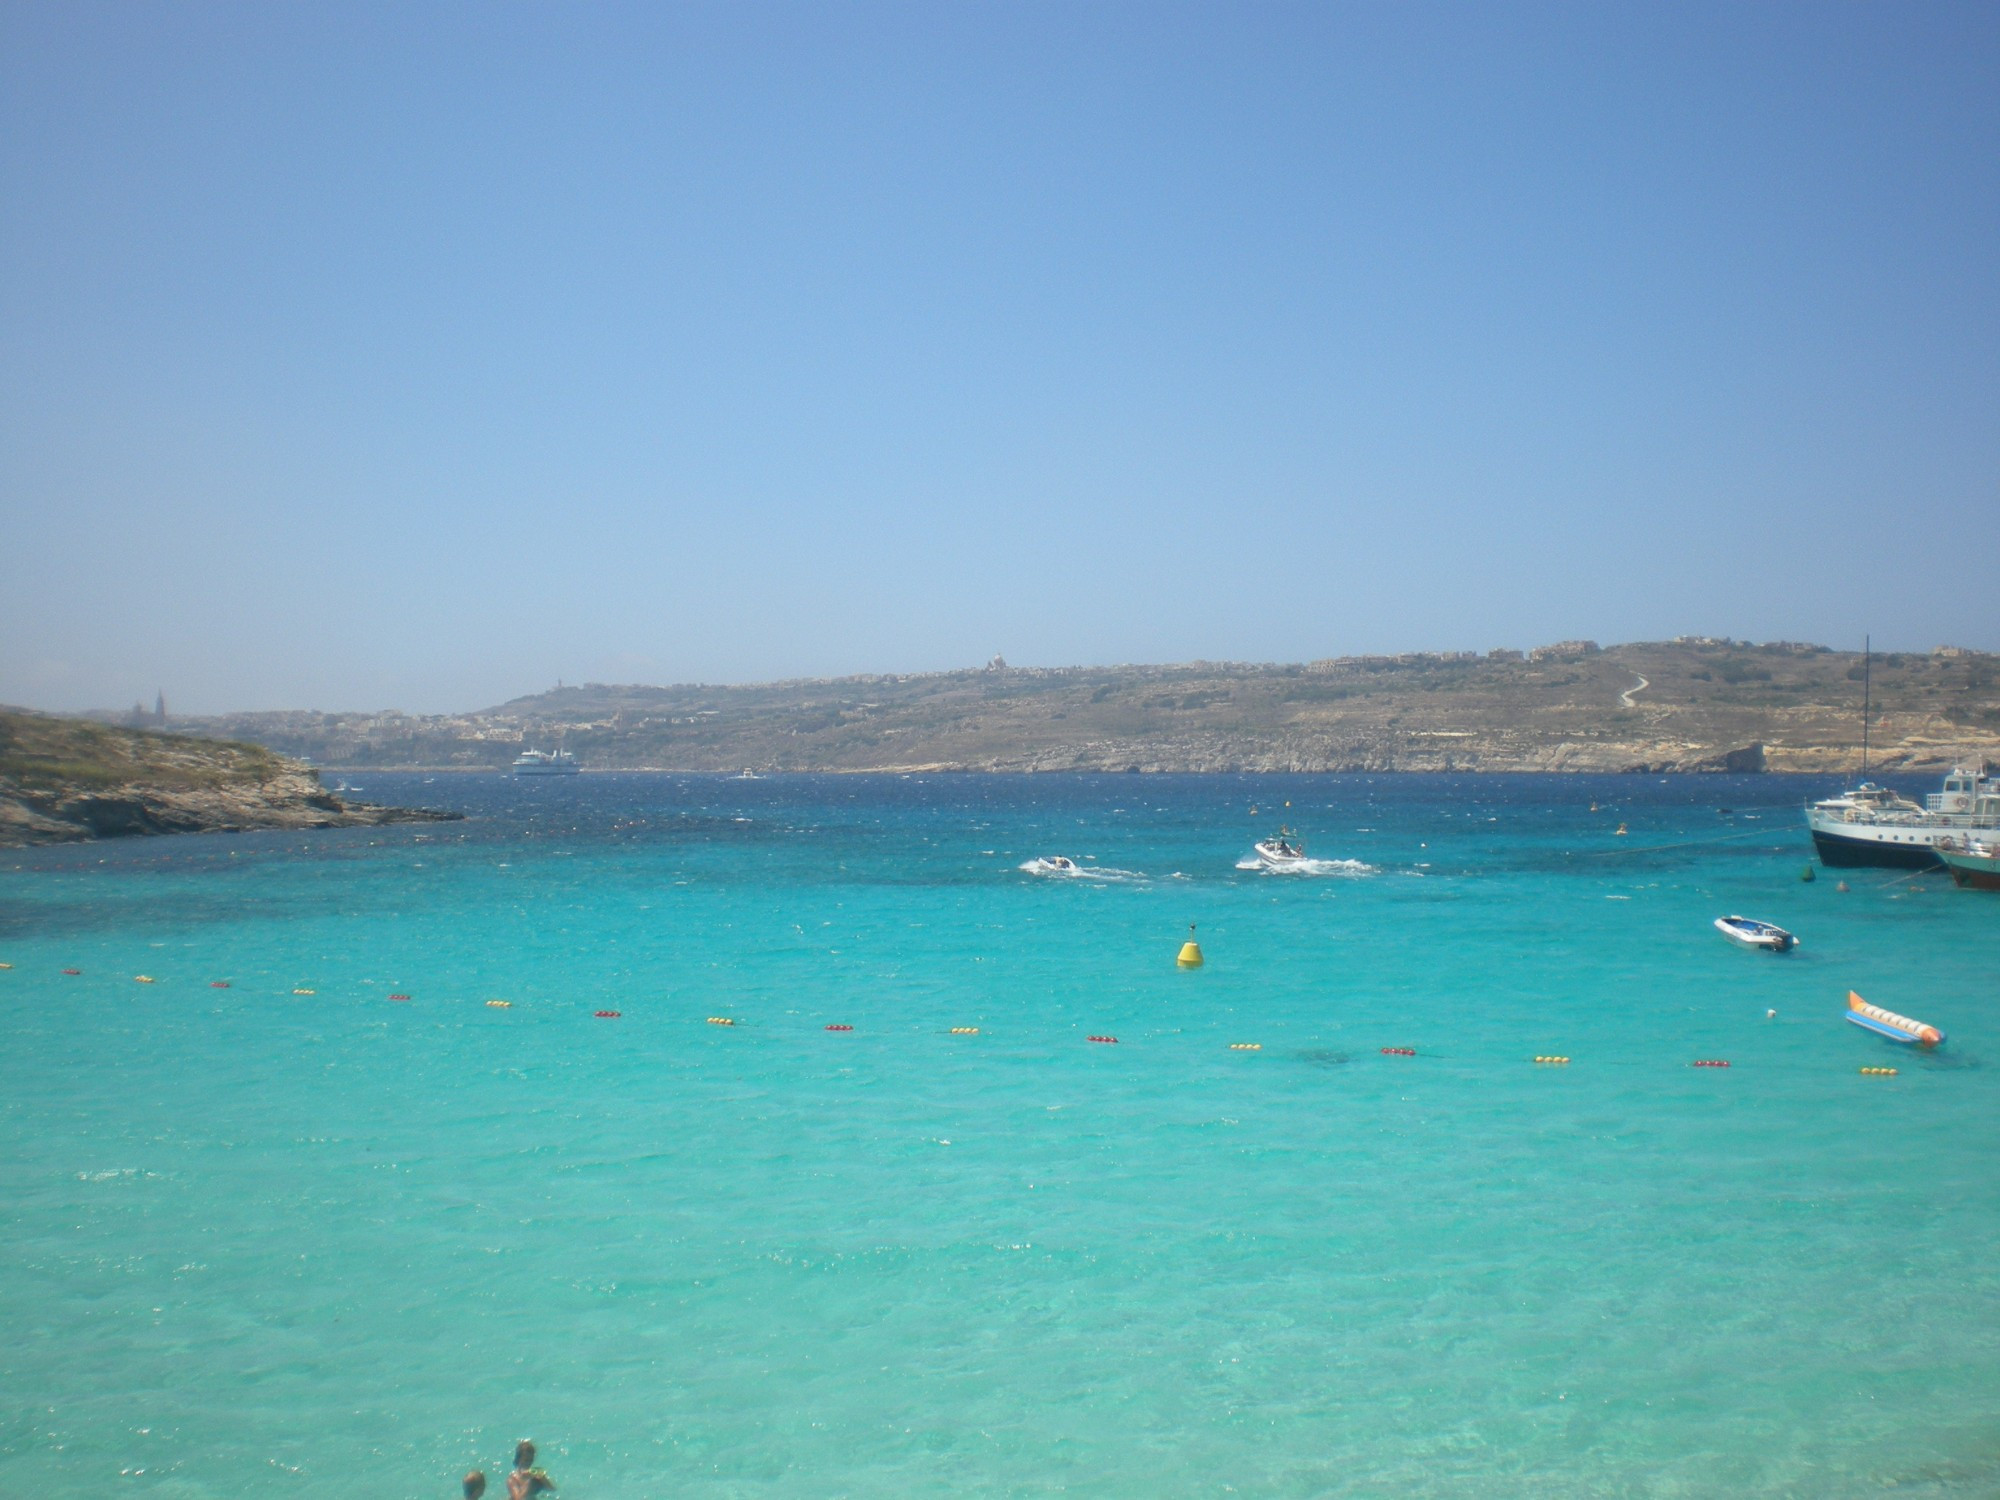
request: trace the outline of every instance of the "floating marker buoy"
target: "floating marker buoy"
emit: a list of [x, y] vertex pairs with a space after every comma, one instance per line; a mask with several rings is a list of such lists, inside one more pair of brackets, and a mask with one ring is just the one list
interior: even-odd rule
[[231, 988], [230, 981], [212, 981], [210, 987], [215, 988]]
[[1412, 1048], [1402, 1047], [1384, 1047], [1380, 1049], [1384, 1055], [1403, 1056], [1413, 1057], [1417, 1055], [1416, 1050]]
[[136, 983], [151, 984], [156, 982], [153, 976], [141, 974], [133, 976]]
[[1727, 1068], [1731, 1066], [1729, 1060], [1713, 1059], [1700, 1059], [1693, 1062], [1691, 1066], [1698, 1068]]
[[1816, 881], [1816, 873], [1815, 868], [1811, 865], [1806, 865], [1803, 869], [1800, 878], [1803, 883], [1810, 883]]
[[852, 1032], [854, 1029], [852, 1025], [842, 1024], [829, 1024], [824, 1029], [830, 1032]]
[[0, 962], [0, 970], [11, 970], [13, 966], [12, 963]]
[[64, 975], [76, 976], [80, 975], [82, 971], [77, 968], [66, 968], [61, 971]]
[[389, 1000], [393, 1002], [408, 1002], [412, 997], [406, 993], [393, 993], [388, 996]]
[[1568, 1065], [1571, 1060], [1569, 1056], [1563, 1055], [1538, 1055], [1533, 1058], [1534, 1063], [1546, 1065]]
[[1864, 1066], [1859, 1069], [1860, 1074], [1866, 1076], [1897, 1076], [1899, 1070], [1892, 1067], [1868, 1067]]
[[1229, 1050], [1250, 1051], [1261, 1050], [1263, 1044], [1251, 1043], [1232, 1043]]
[[1767, 1019], [1775, 1019], [1777, 1015], [1777, 1011], [1773, 1008], [1768, 1008], [1766, 1013]]
[[975, 1035], [979, 1033], [979, 1028], [975, 1027], [952, 1027], [949, 1032], [954, 1035]]
[[316, 994], [315, 990], [308, 988], [296, 988], [292, 990], [292, 994], [296, 996], [311, 996]]
[[1118, 1040], [1115, 1036], [1103, 1035], [1093, 1035], [1086, 1038], [1089, 1042], [1109, 1044], [1117, 1044]]
[[734, 1026], [736, 1023], [733, 1019], [724, 1017], [709, 1017], [706, 1022], [711, 1025], [722, 1026]]
[[1189, 939], [1182, 945], [1177, 958], [1177, 965], [1184, 968], [1193, 968], [1202, 966], [1204, 959], [1200, 948], [1195, 939], [1195, 924], [1189, 923]]
[[484, 1003], [491, 1008], [511, 1008], [511, 1001], [500, 999], [489, 999]]
[[598, 1010], [593, 1013], [595, 1018], [621, 1018], [622, 1012], [615, 1010]]

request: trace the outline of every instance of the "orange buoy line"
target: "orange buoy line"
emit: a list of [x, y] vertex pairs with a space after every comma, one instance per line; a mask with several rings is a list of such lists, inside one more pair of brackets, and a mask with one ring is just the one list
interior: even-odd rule
[[1087, 1041], [1095, 1043], [1117, 1044], [1118, 1040], [1115, 1036], [1105, 1035], [1092, 1035], [1087, 1037]]
[[1416, 1049], [1406, 1047], [1384, 1047], [1379, 1050], [1384, 1055], [1413, 1057], [1417, 1055]]
[[226, 989], [231, 987], [230, 981], [222, 980], [224, 981], [210, 981], [210, 987], [215, 988], [222, 988]]
[[622, 1012], [615, 1010], [598, 1010], [593, 1013], [595, 1018], [621, 1018]]
[[411, 1000], [411, 996], [407, 993], [391, 993], [387, 998], [393, 1002], [406, 1002]]
[[81, 975], [82, 971], [77, 968], [65, 968], [61, 971], [63, 975], [73, 976]]
[[1691, 1066], [1698, 1068], [1728, 1068], [1732, 1065], [1728, 1060], [1716, 1059], [1699, 1059], [1692, 1062]]
[[845, 1024], [827, 1024], [824, 1029], [830, 1032], [852, 1032], [855, 1028], [851, 1025]]

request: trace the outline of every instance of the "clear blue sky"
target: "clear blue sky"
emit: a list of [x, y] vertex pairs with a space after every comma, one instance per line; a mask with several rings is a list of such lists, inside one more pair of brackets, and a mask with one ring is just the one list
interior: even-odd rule
[[1710, 634], [2000, 647], [2000, 9], [1979, 5], [364, 4], [1, 4], [0, 42], [0, 702], [115, 707], [164, 685], [174, 707], [474, 708], [566, 681], [724, 681], [978, 664], [1258, 659]]

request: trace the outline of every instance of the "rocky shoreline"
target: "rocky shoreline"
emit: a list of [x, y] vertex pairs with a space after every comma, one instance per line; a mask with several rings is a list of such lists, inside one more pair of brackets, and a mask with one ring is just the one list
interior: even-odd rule
[[0, 711], [0, 847], [40, 846], [120, 837], [278, 829], [315, 829], [458, 820], [462, 814], [445, 810], [399, 808], [347, 802], [323, 788], [314, 769], [259, 746], [113, 728], [34, 714]]

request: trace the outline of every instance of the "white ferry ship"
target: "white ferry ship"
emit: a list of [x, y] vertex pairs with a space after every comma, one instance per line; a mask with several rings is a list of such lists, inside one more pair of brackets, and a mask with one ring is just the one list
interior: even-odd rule
[[528, 749], [523, 751], [513, 763], [511, 772], [517, 776], [542, 775], [574, 775], [579, 773], [580, 768], [574, 756], [562, 748], [551, 752]]
[[2000, 777], [1991, 776], [1983, 765], [1975, 772], [1956, 767], [1945, 779], [1941, 792], [1928, 795], [1923, 806], [1869, 781], [1848, 792], [1813, 803], [1807, 810], [1807, 820], [1819, 858], [1829, 866], [1882, 866], [1928, 869], [1941, 863], [1935, 848], [1940, 839], [1971, 831], [2000, 829]]

